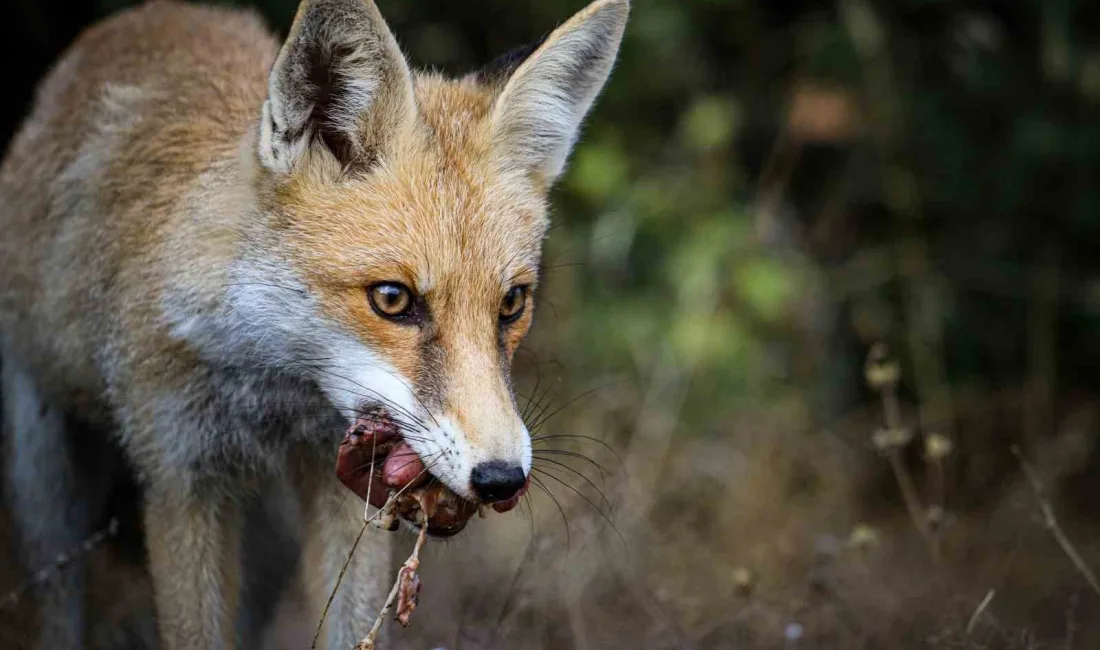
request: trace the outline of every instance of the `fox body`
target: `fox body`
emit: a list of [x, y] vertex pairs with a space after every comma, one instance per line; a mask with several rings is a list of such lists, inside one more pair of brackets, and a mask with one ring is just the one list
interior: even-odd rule
[[[274, 485], [292, 490], [302, 516], [300, 577], [319, 613], [362, 521], [362, 506], [347, 498], [332, 470], [337, 444], [348, 424], [368, 410], [384, 410], [432, 474], [464, 499], [487, 502], [513, 495], [530, 469], [530, 438], [516, 408], [509, 377], [511, 356], [531, 323], [541, 244], [547, 229], [546, 194], [564, 165], [584, 116], [610, 72], [627, 19], [627, 0], [598, 0], [534, 46], [459, 80], [413, 72], [371, 0], [305, 0], [281, 45], [251, 13], [157, 1], [123, 12], [83, 33], [40, 85], [32, 113], [10, 146], [0, 172], [0, 324], [7, 494], [31, 567], [46, 562], [93, 532], [112, 488], [110, 454], [87, 442], [97, 430], [120, 449], [142, 490], [144, 534], [162, 648], [236, 648], [244, 502]], [[386, 538], [376, 535], [360, 548], [330, 612], [322, 639], [329, 648], [350, 647], [371, 622], [388, 564]], [[42, 646], [76, 648], [87, 646], [86, 569], [79, 562], [42, 590]]]

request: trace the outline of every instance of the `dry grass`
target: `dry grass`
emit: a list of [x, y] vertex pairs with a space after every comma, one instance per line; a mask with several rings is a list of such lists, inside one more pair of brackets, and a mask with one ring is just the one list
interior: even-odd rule
[[[729, 423], [730, 435], [720, 440], [698, 439], [676, 444], [665, 460], [663, 482], [653, 486], [651, 516], [644, 522], [618, 522], [626, 545], [578, 498], [566, 504], [571, 531], [569, 547], [554, 507], [543, 497], [535, 502], [534, 535], [523, 521], [491, 520], [446, 549], [437, 549], [425, 558], [425, 602], [414, 627], [396, 634], [397, 647], [528, 648], [1088, 648], [1100, 643], [1100, 625], [1092, 614], [1100, 601], [1042, 523], [1030, 485], [1018, 474], [988, 506], [968, 512], [948, 512], [942, 527], [938, 562], [908, 516], [895, 487], [882, 480], [884, 462], [870, 446], [856, 450], [826, 432], [797, 431], [784, 418], [761, 413]], [[1100, 559], [1095, 526], [1079, 521], [1066, 532], [1077, 538], [1085, 561]], [[992, 589], [994, 596], [977, 611]]]
[[[881, 408], [857, 414], [831, 431], [813, 429], [799, 404], [778, 404], [769, 409], [732, 415], [707, 436], [678, 433], [659, 459], [638, 464], [626, 453], [625, 464], [657, 469], [656, 481], [624, 476], [614, 455], [585, 439], [558, 439], [558, 448], [584, 453], [608, 469], [603, 477], [586, 462], [564, 457], [593, 480], [592, 486], [558, 468], [593, 504], [608, 508], [594, 488], [605, 491], [613, 511], [607, 519], [570, 490], [547, 480], [565, 513], [537, 489], [522, 516], [497, 516], [475, 523], [463, 537], [425, 548], [422, 566], [424, 597], [409, 629], [389, 626], [382, 647], [463, 649], [738, 648], [1088, 648], [1100, 646], [1100, 600], [1048, 530], [1031, 486], [1017, 465], [983, 458], [1011, 454], [985, 445], [958, 445], [949, 464], [944, 516], [938, 532], [938, 561], [904, 506], [891, 466], [870, 442]], [[1060, 481], [1080, 470], [1078, 458], [1088, 450], [1087, 427], [1068, 427], [1031, 456], [1065, 536], [1073, 540], [1086, 566], [1100, 566], [1100, 526], [1066, 505]], [[625, 386], [617, 386], [560, 418], [556, 430], [608, 438], [617, 449], [630, 450], [631, 426], [622, 425], [622, 410], [637, 410], [637, 397]], [[291, 595], [283, 605], [269, 647], [307, 648], [310, 628]], [[16, 647], [34, 613], [24, 601], [17, 609], [0, 612], [0, 646]], [[928, 500], [930, 474], [913, 441], [903, 458], [921, 499]], [[987, 418], [992, 406], [974, 398], [960, 420]], [[115, 576], [114, 594], [127, 593], [128, 576]], [[971, 472], [986, 472], [1001, 479], [969, 482]], [[901, 417], [909, 417], [912, 407], [901, 405]], [[0, 590], [12, 583], [8, 572]]]

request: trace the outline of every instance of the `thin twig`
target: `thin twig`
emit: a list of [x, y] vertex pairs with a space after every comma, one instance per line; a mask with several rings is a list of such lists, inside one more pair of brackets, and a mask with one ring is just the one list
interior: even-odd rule
[[[314, 636], [311, 646], [311, 650], [315, 650], [317, 641], [327, 614], [348, 567], [353, 557], [359, 542], [368, 525], [387, 511], [392, 504], [427, 472], [428, 468], [426, 467], [403, 488], [390, 496], [385, 504], [369, 517], [365, 515], [363, 524], [350, 550], [336, 582], [331, 591]], [[369, 498], [372, 484], [368, 484], [368, 487], [365, 510], [369, 510], [370, 505]], [[373, 473], [374, 455], [372, 450], [371, 474]]]
[[1078, 602], [1078, 593], [1073, 593], [1070, 598], [1066, 613], [1066, 631], [1064, 645], [1065, 650], [1072, 650], [1074, 643], [1076, 628], [1076, 613]]
[[[908, 513], [914, 525], [925, 540], [934, 561], [938, 561], [940, 553], [938, 539], [928, 527], [927, 511], [922, 503], [914, 481], [904, 459], [904, 447], [895, 444], [888, 449], [887, 456]], [[894, 387], [888, 387], [881, 392], [887, 426], [892, 430], [901, 431], [903, 426], [899, 401]]]
[[898, 448], [891, 448], [888, 453], [889, 461], [908, 513], [919, 533], [928, 540], [931, 546], [933, 542], [927, 527], [925, 514], [915, 484], [902, 456], [902, 450]]
[[1017, 458], [1034, 492], [1047, 527], [1051, 532], [1068, 557], [1096, 593], [1100, 595], [1100, 582], [1063, 531], [1056, 517], [1050, 501], [1046, 496], [1044, 488], [1035, 471], [1025, 459], [1017, 445], [1013, 445], [1010, 450]]
[[369, 519], [364, 518], [364, 521], [356, 537], [338, 576], [336, 583], [330, 593], [317, 626], [311, 645], [311, 650], [315, 650], [318, 639], [321, 633], [325, 619], [339, 587], [356, 550], [359, 543], [369, 524]]
[[[311, 644], [311, 650], [315, 650], [323, 625], [335, 596], [360, 541], [371, 519], [364, 515], [364, 522], [356, 537], [338, 576], [336, 583], [332, 589], [324, 607]], [[375, 454], [377, 447], [377, 437], [372, 437], [372, 444], [371, 461], [369, 467], [369, 476], [373, 476], [375, 468]], [[365, 501], [369, 506], [373, 480], [368, 482], [368, 488]]]
[[119, 522], [117, 518], [112, 517], [105, 528], [101, 529], [67, 551], [61, 553], [48, 565], [37, 570], [32, 577], [7, 593], [0, 600], [0, 610], [13, 606], [32, 588], [49, 580], [52, 575], [59, 572], [75, 560], [90, 553], [107, 540], [118, 534]]
[[990, 589], [989, 591], [979, 604], [970, 618], [965, 631], [965, 633], [968, 637], [972, 632], [976, 624], [989, 605], [992, 601], [995, 595], [995, 589]]
[[352, 650], [375, 650], [375, 641], [386, 616], [392, 607], [402, 584], [402, 578], [406, 568], [415, 572], [419, 564], [419, 553], [426, 541], [428, 526], [426, 517], [425, 517], [411, 555], [405, 562], [398, 572], [398, 576], [374, 624], [366, 636]]

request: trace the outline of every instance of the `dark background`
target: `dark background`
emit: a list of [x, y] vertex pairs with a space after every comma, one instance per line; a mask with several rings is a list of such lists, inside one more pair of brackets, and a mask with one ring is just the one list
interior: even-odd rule
[[[869, 290], [823, 285], [839, 327], [828, 354], [853, 355], [849, 361], [787, 363], [778, 379], [786, 384], [793, 365], [812, 366], [831, 388], [819, 406], [824, 418], [840, 416], [860, 398], [848, 384], [858, 384], [862, 345], [882, 338], [902, 345], [919, 312], [935, 311], [917, 337], [939, 358], [936, 381], [992, 383], [989, 388], [1019, 385], [1035, 378], [1035, 333], [1027, 330], [1037, 302], [1055, 303], [1043, 317], [1051, 328], [1044, 370], [1058, 375], [1050, 399], [1094, 388], [1098, 358], [1095, 336], [1100, 286], [1091, 281], [1100, 235], [1100, 125], [1095, 118], [1100, 89], [1100, 52], [1094, 45], [1100, 5], [1074, 1], [968, 3], [924, 0], [871, 3], [640, 0], [620, 64], [577, 156], [607, 178], [586, 178], [578, 171], [564, 187], [562, 217], [588, 237], [594, 212], [633, 203], [632, 241], [611, 284], [607, 273], [581, 273], [585, 291], [663, 295], [676, 278], [657, 278], [656, 266], [695, 230], [726, 219], [757, 230], [740, 245], [791, 247], [827, 273], [850, 271], [860, 255], [881, 252], [889, 259]], [[512, 3], [500, 1], [382, 2], [380, 6], [415, 64], [458, 74], [475, 69], [493, 56], [544, 33], [584, 3], [570, 0]], [[120, 0], [13, 0], [0, 30], [6, 100], [0, 107], [0, 142], [6, 142], [27, 110], [36, 82], [67, 44], [89, 23], [131, 3]], [[284, 34], [297, 4], [291, 0], [256, 0], [257, 6], [277, 32]], [[869, 292], [884, 303], [880, 314], [851, 340], [851, 326]], [[861, 12], [872, 13], [882, 43], [860, 43]], [[664, 196], [669, 206], [646, 202], [646, 184]], [[752, 341], [768, 323], [748, 323], [745, 335]], [[1041, 283], [1053, 294], [1042, 300]]]
[[[626, 647], [631, 634], [681, 647], [723, 647], [731, 638], [785, 644], [797, 623], [804, 642], [842, 648], [900, 638], [953, 647], [1004, 647], [1042, 639], [1065, 640], [1067, 620], [1085, 619], [1100, 603], [1038, 521], [1011, 444], [1032, 458], [1087, 557], [1100, 540], [1096, 454], [1100, 365], [1100, 3], [1068, 0], [963, 3], [944, 0], [637, 0], [619, 65], [554, 196], [556, 225], [546, 250], [547, 286], [528, 354], [520, 355], [521, 393], [552, 387], [544, 403], [564, 404], [598, 385], [601, 392], [566, 409], [555, 427], [605, 440], [623, 458], [628, 472], [610, 471], [598, 484], [622, 514], [617, 527], [646, 548], [616, 564], [555, 547], [545, 556], [590, 569], [583, 580], [544, 573], [485, 580], [492, 553], [456, 572], [452, 584], [505, 603], [515, 634], [507, 644], [478, 637], [494, 616], [438, 592], [434, 606], [464, 622], [427, 628], [425, 639], [493, 647]], [[460, 74], [543, 34], [584, 5], [579, 0], [379, 0], [379, 5], [414, 64]], [[5, 100], [0, 106], [0, 137], [5, 143], [27, 110], [35, 82], [83, 26], [129, 3], [116, 0], [8, 0], [0, 30]], [[895, 468], [877, 456], [870, 435], [882, 421], [878, 396], [863, 380], [864, 357], [873, 343], [886, 342], [901, 368], [900, 399], [905, 426], [917, 435], [904, 451], [924, 508], [936, 511], [944, 556], [932, 563], [900, 502]], [[961, 631], [979, 599], [996, 586], [1001, 617], [966, 636]], [[297, 4], [291, 0], [256, 0], [274, 30], [284, 34]], [[560, 488], [570, 515], [607, 544], [589, 505]], [[953, 448], [943, 467], [925, 458], [931, 433], [946, 436]], [[538, 537], [560, 541], [553, 504], [541, 503], [532, 518], [554, 531]], [[878, 550], [856, 557], [819, 549], [859, 547], [867, 537]], [[599, 446], [573, 450], [614, 461]], [[514, 548], [533, 549], [521, 526]], [[701, 587], [683, 578], [692, 571], [707, 577]], [[569, 603], [600, 603], [577, 615]], [[607, 592], [634, 594], [608, 605]], [[682, 557], [686, 545], [701, 569]]]

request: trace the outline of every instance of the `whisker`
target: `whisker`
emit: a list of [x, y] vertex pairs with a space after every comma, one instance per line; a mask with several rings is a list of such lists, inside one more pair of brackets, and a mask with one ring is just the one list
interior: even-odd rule
[[602, 390], [617, 384], [622, 383], [622, 380], [611, 382], [591, 389], [582, 393], [571, 399], [561, 406], [551, 412], [547, 415], [540, 417], [538, 421], [529, 427], [529, 431], [533, 434], [540, 428], [550, 419], [579, 400], [584, 398], [600, 390]]
[[597, 438], [590, 436], [575, 434], [556, 434], [550, 435], [536, 436], [532, 437], [532, 444], [543, 443], [546, 441], [556, 439], [579, 439], [594, 442], [602, 446], [608, 451], [616, 457], [621, 469], [624, 465], [623, 460], [616, 450], [606, 442]]
[[610, 472], [606, 468], [594, 460], [583, 454], [567, 450], [555, 449], [537, 449], [532, 449], [532, 457], [539, 457], [545, 454], [561, 455], [582, 460], [588, 463], [598, 470], [602, 481]]
[[554, 480], [573, 492], [582, 499], [599, 514], [602, 519], [614, 530], [625, 550], [627, 546], [625, 539], [614, 523], [604, 511], [579, 490], [560, 478], [550, 472], [544, 468], [539, 468], [538, 472]]
[[[429, 462], [433, 462], [440, 459], [440, 458], [445, 453], [442, 451], [432, 454], [426, 458], [421, 458], [418, 456], [405, 462], [395, 470], [399, 470], [409, 466], [418, 461], [424, 463], [426, 467]], [[340, 475], [340, 478], [344, 478], [352, 475], [372, 465], [374, 460], [372, 458], [372, 462], [350, 469], [345, 473]]]
[[257, 282], [241, 282], [239, 283], [229, 283], [221, 285], [225, 288], [251, 286], [263, 286], [272, 288], [276, 288], [296, 293], [300, 295], [308, 295], [308, 291], [304, 289], [300, 288], [289, 287], [273, 283]]
[[[355, 380], [334, 371], [328, 366], [300, 361], [290, 361], [288, 365], [304, 369], [317, 371], [347, 382], [360, 389], [366, 391], [370, 394], [376, 396], [380, 399], [393, 402], [376, 391], [367, 387]], [[376, 364], [368, 364], [372, 367], [378, 368], [400, 380], [387, 370]], [[354, 395], [357, 395], [353, 390], [343, 388]], [[411, 416], [412, 412], [404, 411]], [[395, 404], [394, 408], [401, 408]]]
[[541, 372], [537, 370], [536, 382], [531, 392], [531, 396], [528, 400], [527, 403], [521, 413], [521, 420], [526, 422], [529, 418], [534, 396], [538, 394], [538, 390], [542, 381]]
[[537, 397], [531, 412], [527, 417], [523, 417], [525, 422], [528, 420], [530, 415], [536, 415], [535, 420], [540, 420], [545, 414], [551, 403], [550, 397], [551, 393], [551, 389], [549, 386], [542, 394]]
[[565, 527], [567, 538], [567, 549], [571, 548], [571, 534], [568, 519], [562, 506], [551, 490], [532, 472], [529, 476], [537, 486], [547, 493], [556, 506], [562, 518]]
[[[312, 415], [307, 411], [300, 411], [295, 413], [266, 416], [258, 419], [252, 420], [254, 423], [262, 425], [284, 423], [292, 423], [297, 422]], [[415, 428], [408, 426], [404, 423], [395, 419], [394, 422], [400, 430], [401, 437], [405, 439], [417, 442], [427, 442], [432, 439], [412, 432], [417, 431], [428, 432], [423, 427]], [[219, 437], [232, 432], [232, 431], [219, 432]]]
[[[363, 385], [358, 382], [333, 371], [329, 368], [318, 366], [300, 365], [302, 367], [318, 371], [327, 374], [332, 377], [346, 381], [362, 390], [366, 391], [378, 399], [388, 403], [388, 405], [403, 414], [414, 420], [418, 420], [414, 414], [390, 400], [380, 393]], [[367, 397], [366, 395], [359, 395], [350, 389], [339, 387], [346, 391], [354, 396]]]
[[[421, 399], [412, 386], [402, 377], [386, 368], [380, 364], [369, 363], [368, 366], [382, 371], [403, 385], [409, 393], [420, 405], [423, 410], [433, 421], [437, 427], [441, 425], [435, 418], [431, 411]], [[364, 389], [367, 388], [356, 382], [352, 382]]]
[[530, 536], [534, 539], [535, 533], [535, 519], [532, 500], [528, 492], [522, 496], [522, 503], [526, 504], [529, 522]]
[[[591, 479], [578, 470], [564, 463], [548, 459], [536, 459], [544, 463], [551, 463], [564, 469], [578, 476], [588, 484], [600, 497], [609, 513], [614, 514], [614, 508], [610, 501], [607, 497], [603, 490], [598, 487]], [[545, 467], [539, 470], [545, 472]]]

